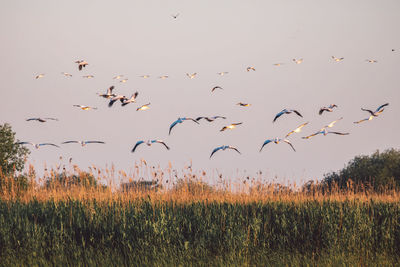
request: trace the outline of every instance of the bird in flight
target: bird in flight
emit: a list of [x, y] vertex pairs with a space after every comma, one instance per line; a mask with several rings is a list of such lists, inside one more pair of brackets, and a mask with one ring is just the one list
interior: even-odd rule
[[322, 115], [324, 111], [329, 112], [333, 112], [333, 108], [338, 107], [336, 104], [331, 104], [327, 107], [324, 107], [320, 108], [319, 113], [319, 115]]
[[29, 144], [31, 145], [37, 149], [38, 149], [42, 146], [48, 145], [58, 147], [58, 148], [60, 147], [52, 143], [42, 143], [38, 144], [30, 142], [19, 142], [16, 144], [22, 144], [20, 145]]
[[255, 67], [251, 66], [250, 66], [246, 68], [247, 72], [251, 71], [249, 70], [256, 71]]
[[279, 144], [280, 142], [284, 142], [291, 146], [292, 149], [296, 152], [296, 151], [291, 142], [287, 139], [273, 138], [275, 139], [269, 139], [265, 140], [261, 148], [260, 147], [260, 152], [261, 152], [264, 146], [272, 142], [276, 144]]
[[83, 110], [98, 109], [96, 107], [92, 107], [83, 105], [72, 105], [74, 106], [82, 109]]
[[183, 117], [184, 118], [179, 118], [171, 124], [169, 130], [169, 134], [170, 134], [173, 127], [178, 124], [182, 123], [187, 120], [190, 120], [198, 124], [199, 124], [195, 119], [191, 118]]
[[78, 69], [81, 71], [83, 67], [86, 67], [89, 63], [84, 60], [78, 60], [74, 62], [78, 64]]
[[303, 58], [299, 59], [293, 59], [294, 63], [299, 64], [301, 64], [303, 62]]
[[198, 117], [194, 120], [198, 121], [202, 119], [204, 119], [208, 121], [208, 122], [212, 122], [217, 119], [219, 118], [224, 119], [226, 119], [226, 117], [220, 116], [206, 117], [200, 116], [202, 117]]
[[44, 77], [46, 75], [42, 73], [43, 74], [39, 74], [35, 76], [35, 79], [39, 79]]
[[141, 141], [137, 141], [137, 142], [131, 151], [132, 153], [136, 150], [138, 146], [144, 143], [148, 145], [149, 146], [150, 146], [155, 143], [159, 143], [163, 145], [164, 145], [167, 150], [170, 150], [170, 148], [168, 147], [164, 141], [160, 140], [150, 140], [146, 141], [140, 140]]
[[123, 77], [125, 75], [116, 75], [118, 76], [115, 76], [112, 78], [117, 80]]
[[229, 125], [225, 126], [220, 130], [221, 132], [229, 129], [235, 129], [237, 125], [241, 125], [243, 123], [241, 122], [239, 123], [233, 123]]
[[339, 62], [345, 59], [343, 58], [345, 57], [338, 58], [334, 56], [332, 56], [332, 59], [337, 62]]
[[298, 115], [298, 116], [303, 117], [297, 110], [289, 109], [283, 109], [282, 111], [277, 114], [276, 115], [273, 121], [274, 122], [281, 116], [284, 114], [289, 114], [293, 112]]
[[159, 76], [160, 79], [166, 79], [170, 77], [167, 75], [162, 75], [164, 76]]
[[344, 135], [349, 135], [349, 133], [342, 133], [340, 132], [328, 131], [325, 127], [323, 128], [319, 131], [315, 133], [308, 136], [302, 137], [304, 139], [308, 139], [312, 137], [317, 135], [322, 134], [325, 136], [329, 134]]
[[149, 108], [150, 103], [148, 103], [146, 104], [141, 106], [136, 109], [136, 111], [140, 111], [149, 109], [150, 107]]
[[193, 74], [186, 73], [187, 76], [191, 79], [195, 78], [197, 74], [198, 73], [191, 73]]
[[110, 86], [107, 90], [107, 93], [103, 94], [98, 94], [99, 96], [104, 98], [109, 99], [116, 96], [116, 95], [112, 93], [112, 92], [114, 88], [114, 86]]
[[145, 78], [145, 79], [150, 77], [150, 75], [142, 75], [139, 77], [144, 78]]
[[60, 73], [66, 77], [72, 77], [72, 74], [65, 72]]
[[229, 73], [230, 72], [218, 72], [217, 74], [221, 76], [223, 76]]
[[358, 124], [362, 122], [371, 120], [379, 115], [384, 111], [384, 107], [388, 106], [389, 104], [390, 103], [386, 103], [380, 106], [374, 111], [367, 109], [361, 108], [361, 110], [365, 111], [371, 114], [370, 115], [368, 118], [364, 119], [355, 122], [353, 123]]
[[129, 80], [127, 79], [122, 79], [124, 80], [120, 80], [120, 83], [125, 83]]
[[112, 107], [115, 102], [119, 100], [121, 103], [122, 104], [127, 100], [129, 99], [126, 96], [122, 95], [117, 95], [113, 97], [112, 97], [108, 105], [108, 107]]
[[288, 133], [285, 137], [286, 138], [292, 134], [294, 133], [298, 133], [301, 132], [302, 128], [308, 124], [310, 122], [305, 122], [307, 123], [304, 123], [299, 126], [294, 130]]
[[94, 75], [86, 75], [81, 77], [89, 79], [91, 78], [94, 78]]
[[343, 119], [343, 117], [342, 117], [338, 119], [334, 121], [333, 121], [329, 124], [324, 127], [325, 128], [330, 128], [334, 127], [335, 124], [339, 121]]
[[276, 63], [272, 65], [276, 66], [280, 66], [284, 64], [285, 63]]
[[223, 88], [219, 86], [216, 86], [212, 88], [211, 91], [212, 92], [213, 92], [217, 89], [219, 89], [223, 90]]
[[136, 99], [138, 95], [138, 94], [137, 90], [134, 94], [132, 94], [131, 98], [127, 99], [123, 101], [121, 106], [124, 106], [130, 103], [136, 102]]
[[43, 123], [47, 121], [48, 120], [53, 120], [58, 121], [58, 119], [56, 118], [28, 118], [30, 119], [26, 119], [26, 121], [38, 121]]
[[171, 16], [175, 19], [177, 19], [177, 18], [179, 15], [179, 13], [175, 14], [176, 15], [172, 14]]
[[105, 142], [101, 141], [66, 141], [61, 144], [65, 144], [76, 143], [81, 144], [82, 147], [87, 145], [88, 144], [96, 143], [99, 144], [105, 144]]
[[238, 105], [242, 107], [248, 107], [252, 105], [248, 103], [244, 103], [240, 102], [235, 105]]
[[218, 147], [213, 150], [210, 156], [210, 160], [211, 158], [214, 154], [215, 153], [220, 150], [225, 151], [226, 149], [230, 149], [234, 150], [240, 154], [242, 153], [236, 148], [232, 146], [223, 145], [223, 146]]
[[371, 63], [377, 63], [378, 61], [377, 60], [367, 59], [366, 58], [366, 62]]

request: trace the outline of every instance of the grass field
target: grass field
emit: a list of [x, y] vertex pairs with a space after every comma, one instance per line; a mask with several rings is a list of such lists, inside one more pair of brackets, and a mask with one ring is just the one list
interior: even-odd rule
[[[234, 190], [206, 185], [197, 175], [187, 174], [170, 187], [131, 187], [123, 189], [116, 187], [95, 186], [90, 182], [85, 183], [88, 173], [77, 173], [80, 183], [73, 183], [53, 177], [53, 183], [41, 183], [31, 175], [27, 185], [22, 186], [11, 177], [1, 177], [2, 185], [0, 195], [0, 266], [26, 265], [30, 266], [63, 265], [119, 266], [123, 265], [140, 266], [347, 266], [400, 266], [400, 193], [394, 190], [379, 194], [355, 186], [345, 191], [335, 189], [329, 192], [323, 192], [318, 184], [307, 190], [284, 187], [274, 184], [264, 184], [245, 178], [239, 189]], [[150, 174], [165, 186], [165, 176]], [[130, 182], [137, 177], [125, 177]]]

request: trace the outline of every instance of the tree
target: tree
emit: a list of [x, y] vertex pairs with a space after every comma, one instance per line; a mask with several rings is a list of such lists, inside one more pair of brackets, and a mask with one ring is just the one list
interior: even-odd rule
[[346, 188], [349, 180], [353, 181], [356, 185], [361, 185], [369, 186], [378, 191], [392, 187], [392, 186], [400, 188], [400, 150], [390, 149], [381, 153], [378, 151], [369, 156], [361, 155], [363, 156], [357, 156], [352, 160], [340, 171], [326, 174], [323, 183], [330, 186], [334, 183], [338, 185], [341, 188]]
[[15, 132], [12, 131], [11, 127], [8, 123], [4, 123], [6, 124], [0, 125], [0, 168], [2, 173], [6, 175], [13, 174], [15, 170], [20, 172], [24, 167], [25, 161], [30, 152], [27, 148], [19, 144], [18, 145], [18, 140], [15, 140]]

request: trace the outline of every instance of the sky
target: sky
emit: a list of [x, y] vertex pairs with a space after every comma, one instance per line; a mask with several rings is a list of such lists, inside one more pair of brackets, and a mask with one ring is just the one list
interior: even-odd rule
[[[43, 147], [37, 150], [31, 148], [29, 160], [38, 170], [60, 163], [66, 164], [69, 158], [83, 169], [93, 165], [102, 168], [113, 166], [129, 173], [136, 162], [142, 159], [155, 166], [167, 167], [169, 161], [176, 170], [191, 164], [194, 170], [204, 170], [210, 173], [224, 173], [228, 178], [262, 171], [265, 177], [299, 183], [313, 179], [322, 179], [324, 174], [341, 169], [355, 156], [399, 147], [399, 120], [395, 117], [399, 112], [400, 37], [398, 33], [400, 2], [395, 0], [313, 1], [88, 1], [16, 1], [0, 1], [0, 66], [1, 88], [0, 123], [10, 123], [19, 140], [37, 143], [50, 142], [58, 144], [61, 148]], [[118, 103], [108, 109], [108, 101], [95, 94], [105, 92], [113, 84], [115, 93], [129, 96], [138, 90], [137, 102], [121, 107]], [[302, 131], [289, 137], [297, 152], [285, 144], [268, 144], [260, 154], [259, 149], [266, 139], [284, 136], [304, 122], [310, 122]], [[332, 130], [351, 133], [347, 136], [326, 135], [305, 140], [300, 137], [316, 132], [325, 125], [343, 116]], [[190, 121], [177, 125], [168, 136], [169, 125], [179, 117], [216, 116], [228, 117], [211, 123], [202, 120], [199, 125]], [[391, 103], [377, 119], [356, 125], [352, 122], [368, 117], [360, 108], [375, 109], [383, 103]], [[168, 151], [162, 145], [140, 146], [134, 154], [130, 152], [137, 140], [162, 139], [172, 148]], [[92, 144], [83, 148], [76, 144], [59, 145], [68, 140], [101, 140], [107, 144]], [[273, 117], [284, 108], [297, 109], [303, 116], [284, 115], [272, 124]], [[211, 150], [220, 145], [234, 145], [242, 154], [231, 151], [219, 151], [210, 159]], [[60, 120], [43, 123], [25, 120], [32, 117], [54, 117]], [[331, 104], [339, 105], [333, 112], [318, 115], [319, 108]], [[221, 127], [236, 122], [244, 123], [233, 130], [220, 132]], [[84, 111], [72, 106], [76, 104], [95, 106], [98, 110]], [[75, 60], [86, 60], [90, 64], [80, 72]], [[138, 112], [135, 108], [150, 102], [150, 110]], [[125, 84], [112, 78], [120, 74], [129, 79]], [[237, 102], [251, 103], [250, 107], [238, 107]], [[189, 79], [185, 73], [198, 73], [194, 79]], [[294, 64], [294, 59], [304, 58], [303, 64]], [[72, 78], [64, 77], [60, 72], [72, 73]], [[224, 90], [210, 91], [214, 86], [221, 86]], [[94, 75], [94, 79], [84, 79], [82, 75]], [[345, 59], [339, 62], [333, 61], [332, 56]], [[247, 66], [254, 66], [256, 71], [246, 71]], [[40, 72], [46, 75], [40, 79], [34, 79]], [[375, 59], [378, 63], [368, 63], [366, 59]], [[167, 80], [158, 79], [162, 75], [169, 75]], [[222, 77], [216, 73], [230, 72]], [[146, 74], [151, 76], [147, 79], [140, 78]], [[179, 14], [176, 20], [170, 15]], [[278, 67], [274, 63], [284, 63]]]

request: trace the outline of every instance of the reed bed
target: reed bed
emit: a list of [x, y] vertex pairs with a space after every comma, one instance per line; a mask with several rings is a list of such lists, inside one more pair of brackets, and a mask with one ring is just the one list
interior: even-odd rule
[[52, 169], [38, 179], [32, 167], [26, 174], [26, 185], [15, 177], [1, 175], [0, 208], [0, 265], [78, 265], [185, 266], [189, 265], [202, 266], [301, 266], [314, 265], [335, 266], [339, 265], [380, 266], [400, 265], [400, 193], [391, 186], [377, 194], [369, 186], [349, 184], [345, 190], [335, 186], [328, 189], [318, 182], [300, 186], [269, 183], [257, 177], [244, 177], [231, 184], [218, 175], [218, 181], [212, 185], [205, 183], [207, 175], [204, 171], [194, 172], [189, 168], [179, 172], [170, 167], [163, 169], [141, 164], [130, 174], [92, 167], [89, 171], [81, 171], [76, 166], [69, 171]]

